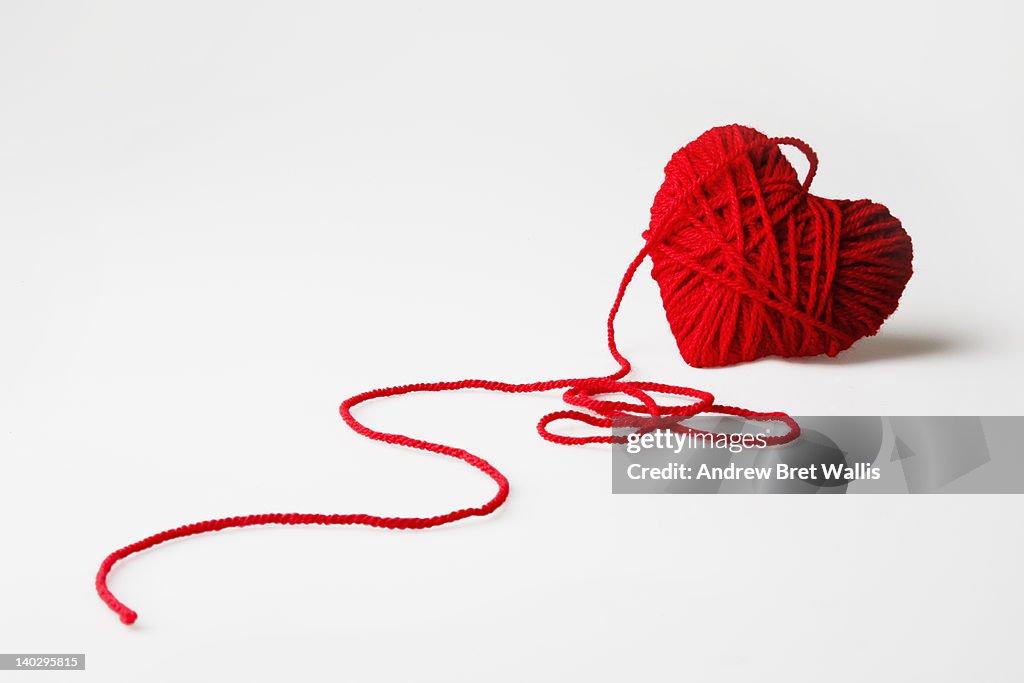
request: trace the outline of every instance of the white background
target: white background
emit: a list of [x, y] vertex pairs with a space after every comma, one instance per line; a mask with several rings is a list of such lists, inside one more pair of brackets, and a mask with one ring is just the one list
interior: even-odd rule
[[801, 414], [1021, 414], [1021, 322], [1022, 60], [1015, 3], [551, 3], [69, 3], [7, 1], [0, 5], [0, 652], [86, 652], [86, 673], [32, 674], [42, 680], [544, 680], [1020, 680], [1020, 497], [767, 497], [611, 496], [607, 447], [565, 448], [538, 439], [536, 418], [559, 405], [558, 396], [426, 395], [372, 405], [359, 413], [372, 425], [465, 446], [491, 460], [512, 479], [513, 497], [496, 516], [418, 534], [356, 528], [263, 528], [217, 534], [167, 545], [118, 566], [110, 586], [141, 615], [136, 627], [124, 628], [92, 591], [93, 573], [106, 552], [156, 531], [203, 518], [273, 510], [431, 515], [487, 500], [493, 484], [460, 463], [364, 441], [342, 426], [335, 407], [346, 395], [380, 385], [475, 376], [521, 381], [609, 372], [603, 321], [622, 270], [640, 245], [649, 206], [670, 153], [712, 125], [737, 122], [810, 141], [821, 157], [816, 194], [880, 200], [901, 218], [915, 241], [915, 273], [898, 311], [880, 333], [835, 360], [765, 361], [720, 370], [694, 370], [680, 362], [646, 268], [631, 290], [620, 322], [620, 343], [642, 378], [701, 386], [729, 403]]

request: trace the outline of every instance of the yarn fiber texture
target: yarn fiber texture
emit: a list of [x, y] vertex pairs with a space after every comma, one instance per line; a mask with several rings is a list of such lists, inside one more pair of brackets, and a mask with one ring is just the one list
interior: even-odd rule
[[[730, 125], [711, 129], [675, 153], [665, 168], [665, 180], [652, 203], [650, 228], [645, 234], [666, 314], [681, 355], [688, 364], [699, 367], [729, 365], [771, 355], [787, 357], [822, 355], [835, 356], [862, 337], [874, 335], [896, 307], [912, 272], [912, 242], [900, 223], [883, 205], [867, 200], [836, 200], [819, 197], [807, 191], [817, 167], [817, 157], [807, 144], [793, 138], [770, 138], [748, 126]], [[795, 145], [807, 155], [811, 167], [803, 184], [779, 147], [783, 144]]]
[[[625, 438], [611, 433], [614, 420], [670, 419], [675, 422], [704, 413], [735, 416], [746, 420], [778, 422], [786, 427], [767, 438], [767, 445], [783, 445], [799, 437], [800, 426], [784, 412], [762, 412], [719, 403], [711, 393], [695, 388], [627, 379], [632, 365], [616, 344], [615, 320], [630, 282], [649, 255], [670, 325], [684, 359], [693, 366], [725, 365], [769, 355], [794, 356], [839, 353], [860, 337], [874, 333], [896, 306], [911, 272], [911, 240], [884, 206], [868, 201], [828, 200], [808, 192], [818, 162], [811, 148], [796, 138], [769, 138], [750, 128], [733, 125], [712, 129], [676, 153], [667, 166], [665, 181], [655, 198], [645, 242], [626, 268], [607, 318], [607, 346], [619, 368], [607, 375], [516, 383], [483, 379], [430, 381], [368, 390], [345, 399], [338, 408], [343, 422], [357, 434], [376, 441], [460, 460], [489, 478], [496, 487], [493, 496], [477, 505], [424, 516], [385, 516], [362, 513], [273, 512], [205, 520], [170, 528], [112, 551], [102, 562], [94, 580], [97, 594], [125, 625], [134, 623], [139, 615], [111, 592], [107, 581], [118, 562], [171, 540], [235, 528], [265, 525], [361, 525], [393, 530], [423, 530], [493, 513], [504, 504], [510, 492], [510, 481], [488, 461], [459, 447], [373, 429], [355, 415], [363, 403], [406, 394], [477, 390], [518, 394], [560, 390], [568, 408], [547, 413], [536, 426], [541, 438], [563, 445], [613, 442]], [[803, 184], [779, 148], [788, 143], [807, 154], [811, 168]], [[595, 434], [567, 435], [550, 430], [551, 424], [570, 420], [601, 431]]]

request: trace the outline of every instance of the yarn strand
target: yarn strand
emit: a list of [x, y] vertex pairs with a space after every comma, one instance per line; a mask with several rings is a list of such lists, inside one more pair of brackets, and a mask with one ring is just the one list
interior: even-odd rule
[[[675, 153], [665, 168], [665, 181], [655, 197], [644, 244], [625, 270], [607, 318], [607, 348], [619, 368], [608, 375], [517, 383], [483, 379], [425, 382], [370, 390], [344, 399], [338, 410], [348, 428], [368, 439], [458, 459], [489, 477], [497, 487], [493, 496], [481, 504], [427, 517], [354, 514], [271, 513], [206, 520], [163, 531], [111, 552], [101, 563], [94, 583], [100, 599], [128, 625], [139, 616], [110, 592], [107, 581], [115, 565], [131, 556], [174, 539], [233, 528], [261, 525], [361, 525], [389, 529], [426, 529], [492, 513], [508, 500], [510, 481], [486, 460], [461, 448], [374, 429], [356, 418], [353, 410], [365, 402], [408, 394], [476, 390], [516, 394], [562, 390], [566, 408], [543, 415], [535, 427], [544, 440], [565, 445], [616, 442], [612, 427], [616, 419], [645, 429], [661, 418], [676, 423], [699, 414], [716, 414], [785, 424], [785, 432], [767, 438], [767, 445], [780, 445], [799, 437], [800, 427], [785, 413], [755, 411], [717, 403], [712, 393], [688, 387], [626, 379], [632, 366], [616, 343], [615, 321], [628, 288], [641, 265], [649, 257], [670, 326], [683, 359], [693, 367], [722, 366], [774, 355], [785, 357], [838, 354], [862, 337], [873, 335], [895, 308], [912, 271], [911, 239], [884, 206], [867, 200], [832, 200], [810, 194], [819, 159], [808, 144], [794, 137], [768, 137], [753, 129], [735, 124], [711, 129]], [[803, 182], [779, 148], [783, 145], [794, 146], [806, 156], [809, 166]], [[559, 421], [572, 421], [601, 431], [581, 436], [562, 435], [550, 428]], [[674, 402], [659, 402], [657, 394], [672, 397]]]
[[[471, 517], [489, 515], [505, 503], [510, 491], [509, 479], [487, 461], [463, 449], [399, 434], [375, 430], [353, 416], [353, 409], [368, 401], [414, 393], [431, 393], [474, 389], [513, 394], [543, 392], [566, 388], [564, 399], [567, 404], [587, 410], [559, 410], [544, 415], [537, 424], [538, 433], [546, 440], [565, 445], [613, 442], [613, 435], [565, 436], [548, 430], [550, 423], [561, 420], [574, 421], [610, 431], [614, 418], [632, 412], [657, 417], [671, 416], [680, 419], [703, 413], [715, 413], [757, 420], [775, 420], [787, 425], [787, 432], [769, 439], [770, 444], [784, 443], [799, 436], [799, 426], [788, 415], [778, 412], [763, 413], [714, 403], [713, 395], [705, 391], [675, 385], [622, 380], [632, 370], [629, 360], [619, 351], [615, 337], [615, 320], [629, 284], [649, 252], [646, 244], [629, 265], [621, 281], [607, 319], [608, 349], [620, 368], [605, 376], [516, 383], [479, 379], [427, 382], [371, 390], [346, 398], [338, 408], [342, 419], [354, 432], [372, 440], [447, 456], [463, 461], [488, 476], [496, 485], [497, 491], [488, 501], [476, 507], [459, 509], [429, 517], [387, 517], [365, 514], [270, 513], [206, 520], [163, 531], [111, 552], [102, 562], [95, 580], [96, 591], [105, 604], [127, 625], [134, 623], [139, 615], [115, 596], [108, 587], [108, 577], [116, 564], [130, 556], [171, 540], [227, 529], [263, 525], [360, 525], [388, 529], [425, 529], [448, 524]], [[659, 403], [651, 396], [652, 392], [681, 397], [692, 401], [681, 405]], [[596, 395], [618, 393], [637, 399], [637, 403], [597, 399]]]

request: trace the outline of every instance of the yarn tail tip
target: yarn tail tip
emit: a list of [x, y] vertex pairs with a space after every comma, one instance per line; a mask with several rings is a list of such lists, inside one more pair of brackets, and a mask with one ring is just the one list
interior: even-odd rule
[[135, 610], [127, 609], [119, 613], [119, 617], [121, 622], [126, 625], [131, 625], [135, 623], [138, 616]]

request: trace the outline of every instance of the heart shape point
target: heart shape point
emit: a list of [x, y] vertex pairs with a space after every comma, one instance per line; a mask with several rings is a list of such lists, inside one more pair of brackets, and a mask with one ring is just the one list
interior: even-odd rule
[[[834, 200], [813, 195], [808, 189], [818, 161], [807, 143], [791, 138], [770, 138], [752, 128], [731, 124], [709, 130], [674, 154], [665, 169], [665, 180], [652, 205], [650, 229], [644, 233], [669, 323], [681, 354], [688, 364], [700, 367], [729, 365], [771, 355], [787, 357], [838, 354], [862, 337], [874, 335], [896, 307], [912, 272], [912, 242], [900, 223], [884, 206], [869, 200]], [[809, 157], [810, 169], [804, 183], [780, 149], [781, 144], [794, 144]]]

